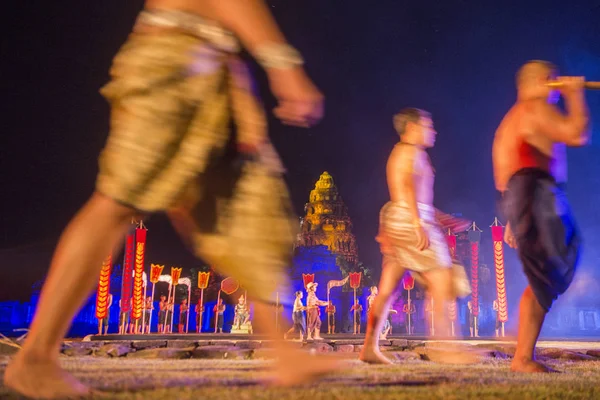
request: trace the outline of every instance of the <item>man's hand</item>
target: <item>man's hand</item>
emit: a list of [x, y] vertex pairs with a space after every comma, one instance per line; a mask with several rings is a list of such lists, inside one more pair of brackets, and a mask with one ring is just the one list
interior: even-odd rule
[[289, 69], [274, 69], [266, 70], [269, 80], [272, 93], [277, 99], [279, 104], [274, 110], [275, 116], [281, 120], [284, 124], [303, 127], [308, 127], [314, 125], [322, 119], [324, 112], [324, 97], [306, 74], [302, 68], [297, 67]]
[[556, 80], [562, 84], [558, 88], [562, 95], [566, 97], [570, 95], [576, 94], [583, 93], [584, 89], [585, 81], [585, 77], [558, 77]]
[[515, 249], [517, 248], [517, 244], [511, 228], [510, 223], [507, 223], [504, 234], [504, 240], [507, 245], [512, 248]]
[[430, 244], [429, 239], [426, 232], [422, 226], [420, 226], [415, 228], [415, 233], [417, 237], [417, 247], [419, 251], [423, 251], [427, 249], [428, 248]]

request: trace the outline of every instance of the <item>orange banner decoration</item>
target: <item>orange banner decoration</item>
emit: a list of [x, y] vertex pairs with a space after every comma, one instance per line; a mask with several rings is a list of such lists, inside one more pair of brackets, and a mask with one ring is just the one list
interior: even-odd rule
[[503, 248], [503, 227], [499, 225], [497, 226], [491, 226], [494, 250], [494, 257], [496, 277], [497, 298], [498, 304], [498, 320], [501, 322], [507, 322], [508, 318], [506, 289], [505, 278], [505, 272]]
[[154, 284], [158, 282], [164, 268], [164, 265], [151, 264], [150, 282]]
[[171, 276], [172, 284], [173, 286], [177, 286], [182, 272], [182, 268], [179, 268], [171, 267]]
[[210, 276], [210, 272], [199, 272], [198, 275], [198, 288], [201, 289], [206, 289], [208, 286]]
[[479, 279], [479, 260], [480, 244], [481, 232], [473, 222], [473, 230], [470, 230], [468, 234], [471, 247], [471, 285], [472, 291], [471, 296], [472, 312], [473, 316], [478, 317], [479, 313], [479, 296], [478, 287]]
[[355, 272], [349, 274], [350, 286], [353, 289], [357, 289], [359, 288], [361, 284], [362, 272]]
[[112, 267], [112, 255], [109, 255], [105, 260], [102, 265], [97, 292], [96, 301], [96, 319], [102, 319], [107, 316], [109, 293], [110, 285], [110, 278]]
[[304, 286], [306, 288], [309, 283], [314, 282], [315, 274], [302, 274]]
[[134, 233], [133, 232], [127, 235], [124, 258], [122, 279], [121, 296], [121, 304], [120, 308], [122, 312], [130, 312], [131, 310], [133, 282], [135, 247]]
[[[448, 232], [446, 236], [447, 241], [451, 256], [454, 262], [456, 257], [456, 253], [457, 239], [455, 235], [453, 234], [451, 229], [448, 229]], [[448, 309], [448, 313], [450, 321], [456, 321], [458, 317], [456, 299], [454, 299], [449, 302]]]
[[134, 271], [133, 298], [133, 308], [131, 316], [133, 320], [141, 319], [144, 300], [144, 287], [143, 280], [146, 237], [147, 230], [142, 228], [136, 228], [136, 243]]
[[228, 295], [230, 295], [239, 289], [239, 282], [233, 278], [229, 277], [228, 277], [221, 282], [221, 291], [222, 291]]

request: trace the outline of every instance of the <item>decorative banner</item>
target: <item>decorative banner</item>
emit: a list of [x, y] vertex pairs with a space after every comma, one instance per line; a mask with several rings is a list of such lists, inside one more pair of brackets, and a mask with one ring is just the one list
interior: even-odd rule
[[129, 312], [131, 307], [131, 301], [133, 281], [133, 275], [134, 253], [135, 249], [134, 244], [134, 233], [127, 235], [125, 250], [123, 270], [122, 280], [121, 303], [120, 307], [122, 312]]
[[233, 278], [229, 277], [228, 277], [221, 282], [221, 291], [222, 291], [228, 295], [230, 295], [239, 289], [239, 282]]
[[[447, 241], [452, 259], [455, 260], [456, 258], [456, 253], [457, 239], [450, 229], [449, 229], [446, 236]], [[458, 316], [456, 299], [452, 299], [449, 303], [448, 308], [448, 313], [450, 321], [456, 321]]]
[[173, 286], [177, 286], [179, 283], [180, 275], [181, 277], [182, 268], [179, 268], [171, 267], [171, 283]]
[[102, 265], [97, 292], [96, 301], [96, 319], [104, 319], [107, 315], [108, 306], [108, 302], [110, 287], [110, 276], [112, 268], [112, 255], [109, 255], [105, 260]]
[[472, 312], [475, 317], [477, 317], [479, 313], [478, 282], [479, 284], [479, 255], [480, 245], [481, 231], [473, 222], [472, 229], [468, 233], [470, 244], [471, 242], [471, 282], [472, 292], [471, 296]]
[[414, 279], [411, 274], [407, 272], [402, 280], [403, 286], [405, 290], [412, 290], [414, 287]]
[[198, 288], [201, 289], [206, 289], [208, 286], [210, 276], [210, 272], [199, 272], [198, 275]]
[[327, 283], [327, 289], [328, 293], [330, 292], [331, 288], [335, 287], [339, 287], [345, 285], [349, 278], [349, 274], [347, 277], [341, 280], [332, 280]]
[[164, 265], [151, 264], [150, 282], [154, 284], [158, 282], [164, 268]]
[[134, 274], [133, 295], [133, 311], [130, 317], [134, 320], [137, 320], [141, 318], [145, 299], [144, 298], [144, 285], [143, 281], [144, 267], [144, 262], [146, 239], [147, 230], [142, 228], [136, 228], [136, 239], [135, 262]]
[[309, 283], [314, 282], [314, 280], [315, 274], [302, 274], [304, 286], [306, 288]]
[[496, 283], [498, 307], [498, 318], [500, 322], [507, 322], [508, 318], [506, 289], [505, 280], [505, 270], [503, 248], [503, 227], [499, 225], [495, 226], [491, 226], [494, 251], [494, 257], [496, 277]]
[[349, 274], [350, 286], [353, 289], [357, 289], [359, 288], [361, 284], [362, 272], [355, 272]]

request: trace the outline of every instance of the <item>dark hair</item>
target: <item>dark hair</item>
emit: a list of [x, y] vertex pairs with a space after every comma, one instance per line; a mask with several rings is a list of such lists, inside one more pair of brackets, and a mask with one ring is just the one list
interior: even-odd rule
[[526, 63], [520, 67], [516, 74], [515, 79], [517, 87], [518, 87], [527, 81], [532, 79], [532, 77], [537, 77], [542, 71], [546, 70], [551, 74], [555, 74], [558, 72], [558, 68], [550, 62], [541, 60], [531, 60]]
[[417, 124], [421, 118], [430, 117], [430, 113], [426, 111], [420, 109], [414, 108], [405, 108], [395, 115], [393, 119], [394, 126], [398, 134], [401, 136], [405, 133], [408, 122]]
[[300, 295], [301, 293], [302, 295], [302, 291], [296, 291], [295, 293], [296, 297]]

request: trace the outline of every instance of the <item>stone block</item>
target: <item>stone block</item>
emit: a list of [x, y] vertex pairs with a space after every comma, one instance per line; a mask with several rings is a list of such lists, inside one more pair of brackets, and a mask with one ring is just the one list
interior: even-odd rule
[[135, 341], [132, 343], [132, 347], [137, 350], [149, 349], [158, 348], [162, 348], [167, 346], [167, 341], [163, 340], [141, 340], [139, 341]]
[[194, 349], [193, 346], [189, 348], [148, 348], [133, 352], [127, 354], [127, 358], [150, 359], [185, 359], [190, 357]]

